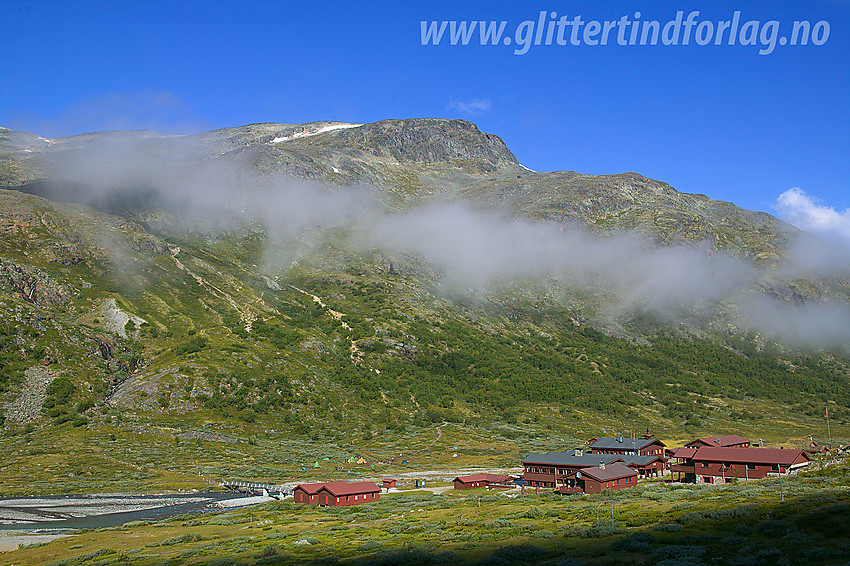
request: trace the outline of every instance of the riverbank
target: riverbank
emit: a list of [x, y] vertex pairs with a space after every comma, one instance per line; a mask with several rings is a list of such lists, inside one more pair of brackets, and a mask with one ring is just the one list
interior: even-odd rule
[[27, 534], [29, 531], [0, 531], [0, 552], [5, 552], [17, 550], [22, 547], [38, 544], [45, 544], [53, 540], [67, 537], [72, 535], [59, 533], [51, 534]]
[[0, 499], [0, 524], [4, 525], [28, 523], [44, 523], [48, 524], [58, 521], [96, 516], [147, 510], [177, 505], [207, 502], [213, 500], [208, 496], [68, 496], [66, 497], [41, 497]]
[[271, 497], [252, 496], [236, 493], [213, 492], [209, 493], [148, 495], [107, 494], [48, 497], [0, 498], [0, 552], [16, 551], [22, 546], [43, 544], [59, 538], [71, 536], [78, 531], [114, 527], [135, 522], [151, 522], [162, 521], [187, 513], [202, 513], [208, 511], [240, 508], [275, 500]]

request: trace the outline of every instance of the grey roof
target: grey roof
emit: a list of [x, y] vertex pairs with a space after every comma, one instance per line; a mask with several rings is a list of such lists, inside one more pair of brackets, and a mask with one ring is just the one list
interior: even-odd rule
[[579, 470], [583, 475], [591, 477], [599, 481], [607, 481], [637, 475], [637, 472], [619, 462], [616, 462], [609, 465], [607, 464], [605, 470], [598, 467], [590, 467]]
[[621, 456], [612, 454], [597, 454], [585, 453], [581, 456], [576, 456], [574, 451], [568, 452], [549, 452], [546, 454], [531, 454], [522, 460], [523, 464], [537, 464], [561, 466], [577, 467], [598, 466], [599, 462], [607, 464], [623, 459]]
[[621, 457], [625, 465], [635, 464], [639, 466], [645, 466], [655, 461], [664, 458], [660, 455], [626, 455]]
[[590, 445], [592, 449], [599, 450], [639, 450], [653, 443], [659, 443], [663, 446], [665, 446], [656, 439], [638, 439], [624, 438], [604, 437], [598, 439]]

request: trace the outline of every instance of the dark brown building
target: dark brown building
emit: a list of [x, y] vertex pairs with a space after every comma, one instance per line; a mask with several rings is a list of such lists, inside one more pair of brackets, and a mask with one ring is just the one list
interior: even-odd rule
[[620, 462], [615, 462], [609, 465], [603, 464], [599, 466], [584, 468], [571, 472], [566, 476], [564, 484], [557, 489], [560, 494], [599, 493], [605, 490], [617, 490], [637, 486], [638, 472]]
[[343, 506], [374, 502], [380, 500], [380, 488], [373, 482], [360, 482], [350, 483], [341, 481], [313, 484], [299, 484], [294, 490], [294, 500], [298, 503], [309, 503], [330, 506]]
[[515, 486], [513, 477], [508, 475], [483, 473], [473, 475], [456, 477], [453, 482], [455, 490], [479, 488], [483, 487], [488, 488], [510, 488]]
[[295, 503], [310, 503], [314, 504], [318, 503], [316, 496], [319, 490], [325, 483], [313, 483], [311, 484], [300, 484], [295, 487], [293, 491], [293, 495]]
[[576, 450], [568, 452], [549, 452], [545, 454], [531, 454], [523, 459], [524, 472], [523, 477], [526, 487], [555, 489], [564, 484], [568, 474], [584, 468], [602, 465], [609, 465], [618, 461], [622, 461], [621, 457], [616, 455], [588, 453], [582, 450]]
[[701, 483], [726, 483], [740, 480], [759, 479], [771, 475], [792, 473], [809, 464], [810, 459], [803, 450], [792, 450], [757, 448], [699, 447], [690, 455], [691, 448], [677, 449], [675, 457], [680, 461], [671, 466], [671, 473], [679, 473], [679, 480]]
[[665, 468], [666, 458], [660, 455], [651, 455], [647, 456], [622, 456], [622, 463], [635, 470], [641, 479], [646, 478], [663, 476], [665, 472]]

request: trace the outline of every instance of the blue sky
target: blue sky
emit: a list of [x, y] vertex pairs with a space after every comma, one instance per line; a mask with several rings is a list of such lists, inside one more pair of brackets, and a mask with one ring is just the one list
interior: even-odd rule
[[[668, 182], [678, 190], [698, 193], [791, 218], [803, 225], [826, 216], [850, 233], [850, 0], [746, 2], [710, 1], [429, 2], [307, 3], [281, 2], [24, 2], [0, 0], [0, 125], [52, 136], [115, 128], [144, 128], [179, 134], [256, 122], [294, 123], [319, 120], [367, 122], [388, 118], [455, 117], [473, 120], [482, 130], [500, 135], [523, 164], [535, 170], [571, 170], [593, 174], [633, 171]], [[776, 46], [773, 54], [759, 55], [762, 45], [674, 45], [618, 45], [613, 33], [608, 45], [537, 45], [518, 56], [513, 45], [421, 45], [420, 20], [507, 20], [506, 34], [512, 37], [522, 20], [536, 21], [541, 10], [588, 20], [614, 20], [640, 12], [642, 20], [672, 21], [678, 12], [700, 11], [695, 22], [730, 20], [737, 9], [742, 21], [780, 21], [779, 36], [788, 34], [795, 19], [829, 23], [829, 36], [823, 45]], [[781, 204], [778, 197], [794, 187], [799, 189]]]

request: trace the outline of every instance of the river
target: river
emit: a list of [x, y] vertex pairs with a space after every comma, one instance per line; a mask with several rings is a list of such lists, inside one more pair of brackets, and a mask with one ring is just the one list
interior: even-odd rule
[[103, 528], [140, 520], [156, 521], [187, 513], [216, 509], [221, 510], [221, 506], [233, 506], [246, 494], [216, 492], [152, 495], [82, 495], [0, 498], [0, 531], [48, 532]]

